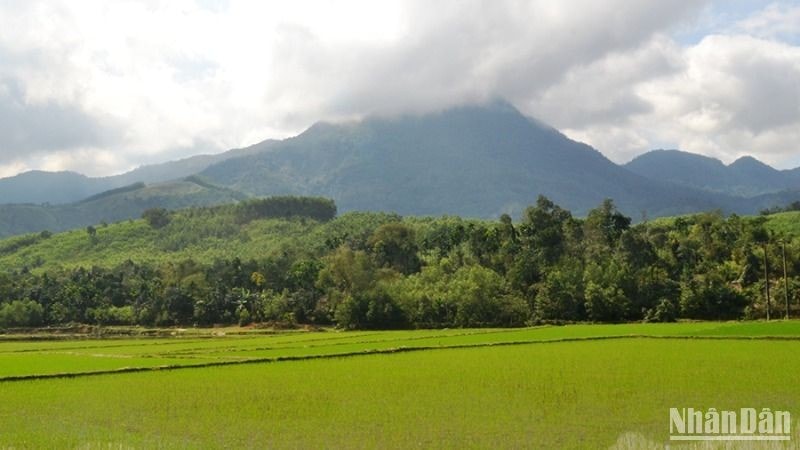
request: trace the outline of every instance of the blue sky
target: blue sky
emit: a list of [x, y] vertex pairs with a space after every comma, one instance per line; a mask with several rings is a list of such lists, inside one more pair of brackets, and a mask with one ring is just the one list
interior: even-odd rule
[[247, 145], [264, 139], [290, 137], [319, 120], [356, 120], [370, 114], [420, 113], [503, 96], [526, 114], [553, 125], [575, 139], [589, 143], [618, 163], [654, 148], [675, 148], [716, 157], [728, 163], [748, 153], [779, 168], [800, 166], [800, 6], [797, 2], [716, 1], [542, 0], [381, 0], [307, 0], [260, 2], [233, 0], [23, 0], [0, 2], [0, 144], [0, 177], [32, 169], [74, 170], [91, 175], [119, 173], [140, 165]]
[[762, 10], [771, 3], [757, 0], [717, 0], [707, 4], [694, 20], [678, 26], [673, 35], [678, 43], [685, 45], [695, 45], [706, 36], [710, 34], [726, 32], [738, 22], [744, 20]]

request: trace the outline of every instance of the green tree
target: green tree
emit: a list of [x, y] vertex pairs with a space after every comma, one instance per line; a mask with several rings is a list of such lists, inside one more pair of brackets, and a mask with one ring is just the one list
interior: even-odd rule
[[4, 328], [13, 327], [27, 327], [38, 326], [43, 323], [44, 313], [42, 306], [37, 302], [30, 300], [16, 300], [9, 303], [3, 304], [0, 308], [0, 327]]
[[534, 306], [534, 316], [541, 320], [561, 320], [576, 321], [585, 319], [585, 312], [583, 282], [583, 272], [580, 267], [572, 264], [566, 264], [550, 271], [545, 279], [537, 288]]
[[564, 226], [573, 219], [570, 213], [556, 205], [550, 200], [543, 196], [538, 196], [536, 207], [530, 207], [525, 210], [522, 223], [519, 229], [519, 238], [522, 246], [528, 250], [527, 255], [535, 255], [543, 264], [552, 264], [561, 256], [564, 250], [565, 240]]
[[402, 223], [388, 223], [378, 227], [369, 239], [368, 243], [379, 267], [391, 268], [403, 274], [409, 274], [419, 271], [420, 263], [414, 229]]
[[163, 208], [149, 208], [142, 213], [142, 218], [146, 220], [151, 227], [157, 229], [162, 228], [169, 224], [171, 220], [169, 212]]
[[619, 212], [611, 199], [606, 199], [599, 207], [590, 211], [584, 223], [584, 231], [587, 242], [587, 248], [593, 255], [599, 253], [606, 253], [607, 249], [612, 248], [625, 230], [629, 228], [631, 222], [630, 218], [625, 216]]

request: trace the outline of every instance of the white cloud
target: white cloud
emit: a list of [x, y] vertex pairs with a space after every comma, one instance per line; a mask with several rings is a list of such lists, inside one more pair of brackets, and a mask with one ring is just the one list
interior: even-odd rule
[[773, 3], [757, 13], [737, 22], [733, 28], [734, 31], [763, 38], [782, 40], [791, 40], [800, 38], [800, 5], [790, 4]]
[[[603, 97], [603, 92], [612, 92], [611, 97], [635, 93], [638, 101], [650, 106], [650, 110], [642, 114], [631, 108], [611, 123], [592, 121], [584, 127], [566, 127], [569, 134], [585, 139], [621, 163], [653, 147], [672, 147], [716, 157], [728, 162], [748, 153], [777, 166], [788, 167], [796, 162], [800, 132], [800, 48], [784, 43], [741, 35], [711, 35], [695, 45], [680, 49], [670, 46], [651, 45], [641, 52], [653, 53], [672, 63], [671, 70], [663, 70], [656, 74], [643, 74], [643, 64], [617, 64], [623, 74], [598, 70], [591, 73], [601, 78], [593, 85], [607, 86], [615, 82], [631, 81], [627, 89], [622, 86], [593, 90]], [[636, 52], [623, 55], [623, 60], [636, 62]], [[603, 100], [601, 104], [607, 106], [614, 104], [613, 100]], [[602, 115], [607, 118], [616, 116], [607, 112]]]
[[[343, 50], [368, 39], [371, 45], [386, 45], [403, 31], [396, 5], [358, 0], [347, 2], [232, 2], [228, 5], [174, 1], [121, 1], [55, 2], [51, 1], [4, 3], [0, 8], [0, 56], [0, 80], [9, 78], [20, 85], [28, 108], [70, 107], [77, 117], [92, 117], [101, 123], [117, 123], [118, 139], [112, 142], [66, 142], [60, 150], [31, 141], [20, 147], [1, 141], [0, 165], [19, 167], [75, 168], [94, 174], [123, 170], [141, 162], [158, 159], [164, 151], [194, 147], [200, 141], [217, 150], [248, 144], [269, 137], [282, 137], [299, 131], [310, 123], [312, 114], [302, 110], [319, 108], [314, 102], [296, 103], [297, 97], [307, 95], [308, 89], [301, 84], [288, 85], [295, 90], [282, 102], [272, 102], [269, 93], [304, 74], [286, 71], [280, 57], [297, 50], [294, 35], [282, 41], [284, 30], [294, 28]], [[97, 166], [71, 163], [79, 158], [63, 157], [70, 149], [98, 157]], [[57, 150], [44, 164], [36, 158], [19, 159], [19, 154], [30, 150], [46, 152]], [[115, 153], [116, 168], [99, 160], [107, 152]], [[290, 119], [301, 112], [305, 113], [302, 121]], [[72, 123], [72, 118], [65, 114], [61, 122]], [[68, 125], [51, 124], [56, 130]]]
[[[789, 164], [798, 138], [798, 47], [789, 42], [797, 35], [797, 7], [770, 5], [724, 31], [687, 46], [675, 42], [669, 34], [703, 14], [705, 1], [666, 2], [592, 1], [367, 1], [326, 1], [256, 2], [212, 0], [74, 1], [4, 1], [0, 10], [0, 113], [11, 108], [9, 88], [17, 85], [16, 120], [33, 137], [17, 144], [0, 139], [0, 176], [27, 168], [76, 169], [93, 175], [120, 171], [141, 163], [185, 156], [198, 149], [221, 150], [296, 133], [318, 120], [436, 109], [501, 95], [529, 113], [594, 146], [619, 162], [651, 148], [672, 146], [729, 159], [748, 152], [776, 164]], [[60, 111], [49, 115], [51, 123], [35, 120], [37, 111]]]
[[[800, 161], [800, 47], [775, 36], [787, 36], [790, 30], [796, 30], [795, 8], [771, 5], [746, 19], [726, 27], [718, 33], [708, 35], [695, 43], [681, 45], [666, 35], [660, 33], [642, 42], [638, 48], [610, 53], [590, 64], [570, 68], [561, 80], [524, 104], [526, 111], [549, 121], [573, 138], [589, 143], [617, 162], [624, 162], [652, 148], [678, 148], [719, 158], [728, 163], [744, 155], [753, 155], [778, 167], [796, 167]], [[774, 21], [780, 33], [767, 33]]]

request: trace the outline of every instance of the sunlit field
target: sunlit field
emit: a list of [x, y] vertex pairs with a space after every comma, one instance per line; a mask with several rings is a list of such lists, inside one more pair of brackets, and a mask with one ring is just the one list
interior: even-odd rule
[[504, 330], [449, 330], [358, 332], [299, 332], [212, 337], [47, 341], [9, 341], [0, 343], [0, 448], [219, 447], [341, 448], [364, 447], [456, 447], [605, 448], [634, 439], [635, 445], [668, 443], [668, 408], [683, 407], [730, 409], [749, 406], [797, 411], [800, 406], [800, 383], [796, 382], [800, 364], [795, 356], [800, 350], [800, 322], [698, 323], [668, 324], [582, 325]]

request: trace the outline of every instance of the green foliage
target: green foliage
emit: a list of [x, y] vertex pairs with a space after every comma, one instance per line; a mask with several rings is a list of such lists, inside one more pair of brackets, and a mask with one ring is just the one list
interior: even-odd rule
[[785, 241], [791, 315], [799, 313], [797, 287], [800, 283], [800, 243], [790, 231], [777, 235], [774, 224], [787, 225], [781, 215], [753, 218], [707, 213], [633, 226], [608, 200], [581, 221], [542, 196], [517, 224], [505, 214], [496, 221], [465, 220], [455, 217], [404, 218], [392, 213], [349, 213], [330, 219], [335, 207], [327, 200], [281, 197], [236, 204], [173, 211], [153, 210], [145, 216], [156, 222], [167, 215], [170, 220], [158, 228], [139, 220], [51, 235], [37, 233], [0, 242], [0, 308], [12, 299], [29, 299], [42, 307], [42, 324], [77, 322], [93, 324], [187, 325], [246, 324], [255, 322], [332, 324], [345, 329], [518, 326], [533, 322], [586, 321], [607, 322], [753, 318], [766, 316], [765, 271], [768, 260], [773, 313], [784, 312], [782, 248]]
[[280, 196], [249, 200], [237, 205], [236, 212], [239, 223], [246, 223], [256, 219], [273, 218], [306, 217], [320, 221], [327, 221], [333, 219], [336, 214], [336, 206], [332, 200], [319, 197], [306, 197]]
[[567, 265], [554, 268], [548, 273], [546, 280], [538, 286], [534, 306], [534, 313], [537, 318], [543, 320], [559, 320], [578, 321], [586, 317], [583, 283], [583, 272], [578, 266]]
[[391, 291], [413, 322], [421, 327], [477, 327], [500, 326], [522, 326], [529, 317], [529, 310], [525, 302], [511, 291], [502, 277], [492, 270], [476, 265], [454, 268], [451, 261], [443, 260], [439, 265], [424, 267], [421, 272], [394, 284]]
[[50, 238], [53, 234], [48, 231], [42, 231], [42, 233], [25, 235], [12, 238], [0, 242], [0, 255], [12, 254], [26, 247], [34, 245], [42, 240]]
[[347, 294], [337, 305], [334, 317], [337, 324], [341, 327], [347, 329], [389, 329], [407, 327], [407, 322], [404, 312], [397, 306], [393, 298], [379, 288], [361, 293]]
[[0, 237], [46, 230], [61, 231], [79, 228], [104, 222], [111, 223], [140, 217], [145, 210], [152, 208], [163, 208], [172, 210], [181, 208], [207, 206], [224, 204], [241, 200], [243, 196], [226, 188], [217, 188], [204, 186], [188, 181], [175, 181], [145, 186], [106, 192], [82, 202], [50, 205], [14, 204], [0, 205]]
[[679, 311], [673, 302], [665, 298], [659, 301], [655, 308], [649, 310], [645, 317], [645, 321], [650, 322], [674, 322], [677, 320]]
[[601, 252], [606, 248], [612, 247], [618, 240], [624, 231], [628, 229], [631, 223], [631, 218], [625, 216], [619, 212], [611, 199], [605, 199], [601, 206], [590, 211], [584, 224], [584, 231], [590, 244], [590, 249]]
[[681, 316], [702, 319], [714, 318], [719, 319], [733, 319], [742, 317], [743, 312], [748, 303], [747, 299], [743, 294], [727, 283], [717, 274], [710, 274], [706, 276], [699, 276], [684, 283], [681, 290], [680, 306]]
[[37, 302], [30, 300], [16, 300], [0, 305], [0, 328], [19, 327], [30, 327], [42, 325], [44, 318], [44, 311], [42, 306]]
[[147, 186], [142, 182], [138, 182], [130, 185], [112, 189], [90, 196], [77, 203], [87, 203], [99, 200], [117, 195], [131, 192], [139, 190], [144, 188]]
[[785, 212], [800, 211], [800, 201], [795, 201], [783, 207], [779, 206], [773, 206], [775, 207], [765, 209], [760, 212], [761, 215], [770, 215]]
[[170, 220], [169, 214], [167, 210], [163, 208], [152, 208], [145, 210], [142, 214], [142, 218], [147, 221], [150, 226], [155, 229], [162, 228], [169, 224]]
[[100, 325], [131, 325], [136, 323], [136, 319], [133, 306], [115, 306], [111, 305], [94, 309], [87, 310], [87, 318], [89, 322]]
[[523, 218], [523, 222], [520, 228], [520, 239], [523, 245], [531, 249], [543, 263], [553, 263], [559, 258], [564, 250], [565, 240], [565, 224], [573, 218], [569, 212], [564, 210], [545, 197], [539, 196], [536, 207], [526, 208]]
[[368, 241], [375, 259], [378, 266], [391, 268], [404, 274], [410, 274], [418, 271], [420, 267], [420, 261], [418, 257], [418, 249], [414, 229], [407, 225], [399, 223], [390, 223], [379, 226]]

